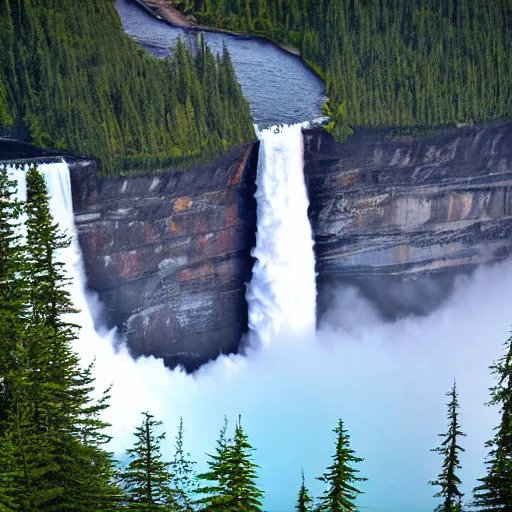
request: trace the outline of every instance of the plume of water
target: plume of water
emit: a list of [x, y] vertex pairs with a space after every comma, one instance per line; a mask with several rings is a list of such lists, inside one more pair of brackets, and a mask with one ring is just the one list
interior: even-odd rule
[[247, 291], [251, 341], [267, 345], [280, 335], [294, 332], [304, 336], [312, 336], [316, 321], [316, 296], [315, 263], [311, 228], [308, 216], [309, 203], [303, 173], [303, 144], [301, 124], [273, 127], [257, 133], [260, 140], [260, 145], [256, 183], [257, 219], [256, 245], [251, 254], [256, 260], [253, 269], [253, 275]]

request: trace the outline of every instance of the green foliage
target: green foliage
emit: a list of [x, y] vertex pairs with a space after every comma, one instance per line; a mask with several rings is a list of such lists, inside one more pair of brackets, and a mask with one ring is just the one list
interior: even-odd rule
[[136, 442], [133, 447], [126, 451], [132, 460], [120, 476], [124, 483], [125, 489], [129, 497], [128, 510], [175, 510], [171, 506], [174, 498], [169, 487], [172, 475], [169, 471], [170, 463], [162, 460], [160, 448], [160, 442], [166, 438], [165, 433], [156, 434], [156, 429], [163, 423], [154, 419], [150, 413], [144, 411], [142, 423], [135, 431]]
[[228, 422], [226, 417], [218, 439], [215, 454], [212, 455], [208, 454], [209, 459], [208, 461], [209, 471], [205, 473], [198, 475], [199, 479], [207, 482], [203, 487], [196, 489], [196, 493], [206, 495], [196, 501], [201, 510], [210, 511], [222, 511], [228, 490], [226, 485], [229, 469], [227, 461], [228, 455], [228, 451], [231, 445], [231, 440], [227, 436], [227, 432]]
[[[62, 266], [58, 259], [59, 251], [69, 243], [59, 232], [50, 215], [44, 177], [34, 168], [27, 173], [28, 198], [25, 204], [15, 203], [5, 170], [0, 174], [0, 228], [7, 237], [7, 243], [0, 244], [2, 267], [0, 298], [2, 302], [12, 299], [11, 307], [0, 315], [0, 326], [3, 342], [0, 349], [1, 373], [1, 395], [0, 450], [1, 455], [0, 503], [5, 509], [37, 512], [98, 511], [115, 510], [119, 497], [118, 488], [112, 484], [114, 465], [111, 454], [103, 450], [103, 445], [110, 439], [103, 432], [107, 425], [99, 419], [99, 414], [107, 407], [108, 394], [98, 402], [92, 400], [93, 382], [91, 366], [83, 371], [71, 346], [76, 336], [75, 327], [62, 316], [73, 311]], [[9, 229], [6, 219], [19, 223], [19, 214], [25, 212], [26, 241], [22, 238], [18, 227]]]
[[458, 419], [458, 410], [459, 406], [455, 381], [452, 388], [447, 394], [451, 399], [448, 405], [448, 432], [438, 435], [444, 439], [440, 446], [432, 450], [440, 453], [443, 457], [442, 471], [438, 476], [437, 480], [429, 482], [432, 485], [441, 487], [440, 491], [434, 495], [434, 497], [443, 498], [443, 503], [436, 508], [436, 512], [461, 512], [462, 508], [461, 500], [464, 494], [460, 492], [459, 487], [462, 483], [456, 472], [461, 468], [459, 457], [459, 452], [466, 451], [458, 443], [458, 437], [467, 435], [460, 430], [461, 429]]
[[368, 479], [355, 476], [360, 472], [351, 465], [362, 462], [364, 459], [355, 456], [355, 452], [350, 447], [350, 437], [347, 431], [343, 429], [343, 423], [340, 418], [338, 425], [333, 431], [337, 435], [336, 446], [336, 451], [333, 457], [333, 464], [327, 468], [326, 473], [317, 479], [327, 484], [327, 488], [320, 500], [320, 503], [317, 509], [318, 512], [350, 512], [358, 510], [355, 503], [358, 494], [363, 494], [353, 485], [358, 482], [366, 481]]
[[249, 107], [242, 94], [227, 53], [219, 60], [203, 49], [196, 59], [181, 41], [172, 56], [164, 60], [155, 59], [124, 33], [112, 0], [90, 0], [83, 2], [68, 0], [0, 0], [0, 133], [11, 133], [44, 147], [51, 147], [99, 157], [103, 174], [114, 175], [123, 170], [146, 172], [181, 164], [184, 159], [201, 157], [212, 158], [236, 145], [252, 139], [254, 135]]
[[[281, 44], [299, 48], [303, 57], [325, 80], [327, 93], [335, 110], [343, 104], [351, 126], [436, 126], [461, 122], [471, 123], [512, 116], [512, 11], [509, 0], [265, 0], [195, 0], [195, 12], [200, 22], [241, 32], [263, 35]], [[340, 134], [331, 126], [331, 131], [341, 139], [346, 135], [344, 122]]]
[[353, 132], [348, 123], [348, 117], [345, 104], [342, 103], [331, 108], [332, 102], [327, 102], [323, 105], [322, 114], [329, 117], [329, 123], [323, 127], [339, 141], [343, 141], [353, 133]]
[[209, 472], [199, 475], [200, 479], [213, 483], [201, 488], [197, 492], [208, 495], [196, 502], [201, 505], [201, 511], [208, 512], [218, 511], [229, 512], [261, 512], [263, 492], [256, 485], [256, 470], [258, 466], [251, 459], [251, 452], [254, 450], [248, 441], [248, 437], [243, 430], [240, 416], [232, 440], [226, 439], [227, 425], [226, 420], [217, 443], [217, 454], [210, 457], [208, 464], [210, 468]]
[[512, 335], [505, 344], [505, 354], [496, 362], [490, 368], [497, 379], [497, 383], [490, 389], [491, 399], [487, 405], [500, 407], [501, 423], [495, 428], [496, 434], [486, 445], [490, 450], [486, 462], [488, 468], [486, 476], [480, 479], [481, 484], [474, 489], [474, 505], [478, 511], [498, 510], [507, 511], [512, 510]]
[[175, 449], [175, 454], [173, 460], [170, 465], [170, 469], [172, 473], [172, 477], [170, 481], [170, 486], [172, 490], [174, 507], [177, 512], [191, 512], [195, 511], [192, 496], [197, 486], [194, 471], [195, 462], [189, 460], [190, 454], [184, 452], [183, 442], [184, 432], [183, 420], [181, 417], [176, 438]]
[[312, 512], [313, 508], [311, 507], [313, 502], [308, 489], [306, 488], [305, 481], [304, 472], [302, 469], [302, 477], [301, 486], [299, 490], [298, 499], [296, 507], [295, 507], [298, 512]]

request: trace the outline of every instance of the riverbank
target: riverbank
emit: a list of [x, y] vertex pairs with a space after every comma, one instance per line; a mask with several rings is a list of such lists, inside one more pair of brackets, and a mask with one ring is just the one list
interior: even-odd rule
[[195, 31], [222, 34], [238, 38], [262, 40], [270, 42], [285, 51], [299, 58], [319, 76], [323, 80], [324, 78], [320, 72], [308, 62], [302, 59], [300, 50], [294, 47], [280, 44], [264, 36], [252, 35], [243, 34], [224, 29], [200, 25], [196, 23], [194, 18], [185, 16], [179, 9], [169, 4], [167, 0], [134, 0], [136, 4], [157, 18], [168, 23], [172, 26], [178, 28], [188, 31]]

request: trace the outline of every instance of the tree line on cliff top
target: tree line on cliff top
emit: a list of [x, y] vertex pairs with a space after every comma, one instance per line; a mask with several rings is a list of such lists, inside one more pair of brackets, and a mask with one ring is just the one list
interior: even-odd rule
[[103, 174], [116, 174], [123, 171], [146, 171], [183, 164], [186, 160], [212, 159], [233, 146], [253, 139], [254, 134], [249, 107], [243, 96], [227, 49], [222, 55], [213, 55], [201, 39], [196, 56], [180, 41], [172, 54], [166, 59], [156, 59], [124, 33], [113, 0], [90, 0], [79, 2], [72, 0], [0, 0], [0, 134], [16, 136], [42, 146], [99, 157]]
[[[70, 243], [52, 219], [44, 177], [34, 167], [27, 172], [27, 201], [20, 202], [6, 168], [0, 168], [0, 512], [111, 512], [125, 510], [166, 510], [170, 512], [261, 512], [264, 493], [257, 485], [257, 465], [253, 459], [253, 450], [239, 416], [232, 437], [228, 437], [227, 421], [222, 429], [213, 453], [209, 455], [207, 471], [197, 475], [194, 470], [194, 463], [184, 448], [184, 426], [181, 420], [176, 438], [174, 458], [167, 463], [163, 458], [160, 445], [166, 439], [160, 424], [151, 414], [145, 413], [134, 434], [135, 442], [127, 451], [129, 462], [121, 468], [108, 450], [107, 424], [102, 419], [102, 412], [109, 407], [109, 389], [96, 397], [92, 365], [84, 368], [72, 345], [80, 328], [72, 323], [73, 304], [67, 288], [68, 280], [58, 252]], [[471, 511], [512, 510], [512, 336], [505, 344], [504, 354], [491, 368], [496, 382], [490, 389], [490, 405], [497, 406], [501, 420], [488, 444], [487, 471], [475, 489]], [[352, 449], [348, 432], [340, 418], [334, 432], [335, 447], [332, 462], [318, 479], [326, 485], [323, 494], [314, 502], [302, 476], [295, 509], [302, 512], [349, 512], [358, 510], [359, 483], [364, 481], [355, 465], [363, 461]], [[459, 420], [456, 384], [448, 393], [448, 426], [436, 451], [442, 456], [441, 472], [431, 484], [439, 488], [434, 497], [441, 499], [436, 512], [456, 512], [464, 509], [459, 476], [462, 432]]]
[[474, 123], [512, 116], [512, 5], [510, 0], [217, 0], [168, 0], [186, 11], [193, 13], [201, 23], [267, 37], [279, 43], [299, 48], [303, 57], [325, 79], [327, 94], [331, 100], [327, 111], [338, 126], [331, 129], [342, 137], [350, 132], [348, 125], [357, 127], [410, 126], [432, 127], [455, 123]]

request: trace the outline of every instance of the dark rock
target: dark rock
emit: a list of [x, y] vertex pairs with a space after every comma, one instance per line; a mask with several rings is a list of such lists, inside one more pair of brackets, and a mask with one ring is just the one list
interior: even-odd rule
[[254, 244], [256, 225], [254, 194], [257, 144], [250, 144], [238, 148], [217, 162], [195, 168], [146, 177], [99, 178], [93, 165], [83, 168], [71, 167], [71, 173], [75, 218], [89, 286], [98, 293], [104, 305], [109, 326], [119, 326], [134, 356], [151, 355], [162, 358], [170, 368], [180, 364], [190, 371], [220, 354], [236, 352], [241, 337], [247, 326], [246, 283], [250, 281], [252, 268], [251, 248]]
[[449, 128], [436, 135], [419, 138], [393, 136], [383, 131], [359, 131], [345, 144], [338, 144], [324, 131], [316, 129], [305, 132], [305, 172], [311, 201], [310, 213], [316, 244], [320, 308], [328, 302], [329, 290], [338, 283], [354, 283], [378, 303], [386, 315], [426, 312], [437, 306], [452, 286], [454, 275], [474, 269], [476, 265], [495, 262], [507, 258], [512, 249], [512, 121], [490, 123], [477, 127]]

